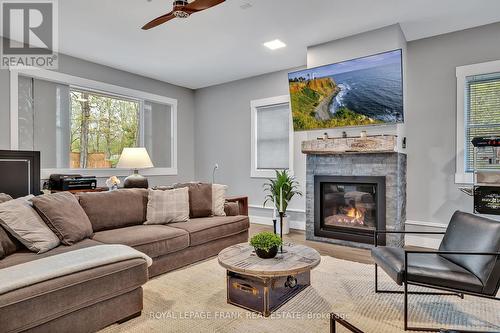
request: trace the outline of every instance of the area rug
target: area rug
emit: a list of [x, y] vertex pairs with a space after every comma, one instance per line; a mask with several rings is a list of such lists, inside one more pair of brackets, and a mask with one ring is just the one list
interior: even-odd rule
[[[278, 332], [290, 333], [295, 332], [329, 332], [329, 313], [333, 311], [365, 332], [382, 332], [386, 333], [403, 331], [403, 295], [395, 294], [374, 294], [374, 270], [372, 265], [336, 259], [328, 256], [322, 256], [321, 264], [311, 272], [312, 285], [293, 298], [270, 317], [266, 318], [226, 303], [226, 289], [225, 270], [219, 266], [217, 259], [212, 259], [154, 278], [144, 286], [144, 308], [142, 316], [120, 325], [112, 325], [101, 332], [117, 332], [243, 332], [247, 333]], [[466, 296], [464, 301], [455, 296], [410, 295], [410, 319], [413, 326], [449, 327], [478, 330], [487, 329], [500, 332], [500, 318], [499, 303], [495, 301]], [[398, 286], [387, 276], [380, 271], [379, 286], [384, 289], [393, 289]], [[337, 332], [348, 332], [342, 328]]]

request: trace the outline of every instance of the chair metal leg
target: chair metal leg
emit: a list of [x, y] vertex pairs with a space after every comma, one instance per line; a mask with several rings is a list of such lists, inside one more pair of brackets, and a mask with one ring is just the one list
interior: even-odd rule
[[408, 285], [405, 281], [404, 286], [404, 330], [406, 331], [408, 328]]
[[378, 287], [378, 266], [379, 265], [375, 264], [375, 293], [378, 293], [379, 292]]

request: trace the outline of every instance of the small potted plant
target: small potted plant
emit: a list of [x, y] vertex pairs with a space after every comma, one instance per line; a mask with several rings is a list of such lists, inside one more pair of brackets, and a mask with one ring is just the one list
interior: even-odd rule
[[250, 245], [253, 246], [258, 257], [266, 259], [274, 258], [278, 252], [278, 248], [282, 245], [282, 239], [277, 235], [271, 232], [262, 232], [253, 236], [250, 241]]

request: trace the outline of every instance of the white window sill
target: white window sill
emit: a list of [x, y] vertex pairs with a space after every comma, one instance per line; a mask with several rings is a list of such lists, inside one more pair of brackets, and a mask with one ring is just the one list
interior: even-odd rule
[[[127, 169], [121, 169], [110, 168], [106, 169], [41, 169], [41, 179], [48, 179], [51, 174], [78, 174], [84, 176], [94, 176], [98, 178], [108, 178], [112, 176], [125, 177], [131, 175], [134, 171]], [[153, 168], [149, 169], [139, 170], [139, 173], [144, 176], [174, 176], [179, 174], [177, 168]]]
[[[276, 171], [273, 169], [252, 169], [251, 172], [251, 178], [269, 178], [273, 179], [276, 178]], [[288, 174], [292, 176], [294, 175], [292, 169], [285, 169], [288, 170]], [[284, 169], [277, 169], [280, 171], [286, 170]]]
[[455, 184], [466, 184], [470, 185], [473, 184], [473, 173], [456, 173], [455, 176]]

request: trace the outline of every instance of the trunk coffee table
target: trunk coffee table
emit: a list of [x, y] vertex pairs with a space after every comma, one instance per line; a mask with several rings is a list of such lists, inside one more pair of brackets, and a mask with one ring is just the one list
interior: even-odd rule
[[284, 253], [278, 253], [276, 257], [271, 259], [261, 259], [255, 253], [253, 248], [247, 242], [226, 248], [218, 254], [219, 264], [227, 270], [227, 302], [234, 305], [268, 316], [294, 296], [310, 285], [310, 271], [320, 263], [321, 257], [317, 251], [306, 246], [289, 244], [283, 247]]

